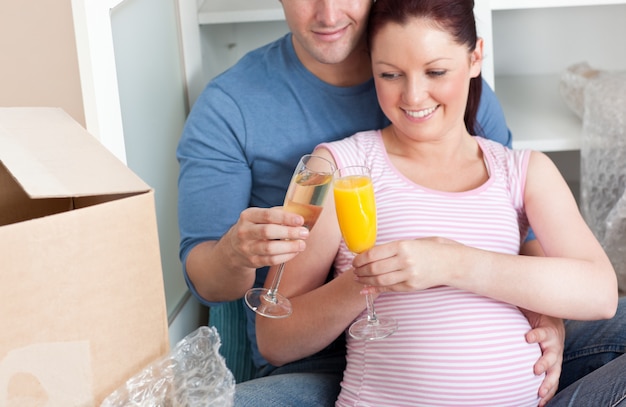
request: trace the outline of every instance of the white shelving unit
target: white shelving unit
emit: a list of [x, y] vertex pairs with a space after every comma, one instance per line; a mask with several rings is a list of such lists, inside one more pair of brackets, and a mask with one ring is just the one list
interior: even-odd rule
[[[623, 40], [626, 36], [626, 0], [476, 0], [476, 13], [479, 35], [484, 36], [486, 59], [482, 74], [494, 88], [501, 102], [514, 137], [514, 148], [530, 148], [547, 152], [580, 150], [581, 120], [565, 106], [558, 89], [561, 73], [571, 64], [586, 61], [598, 69], [626, 70], [626, 54], [623, 50]], [[281, 33], [286, 29], [282, 7], [277, 0], [180, 0], [182, 9], [195, 16], [196, 27], [187, 27], [188, 34], [183, 33], [183, 43], [198, 43], [193, 47], [185, 47], [185, 53], [205, 53], [204, 57], [185, 55], [185, 60], [205, 66], [186, 69], [195, 73], [195, 90], [190, 89], [190, 103], [195, 100], [194, 95], [199, 94], [198, 83], [206, 83], [211, 77], [225, 69], [247, 50], [257, 45], [250, 30], [267, 30]], [[203, 79], [198, 81], [198, 70], [203, 71]], [[199, 35], [202, 39], [191, 38]]]
[[626, 70], [626, 54], [622, 50], [621, 38], [626, 38], [626, 0], [476, 0], [476, 13], [479, 35], [484, 36], [486, 58], [483, 70], [484, 77], [493, 85], [504, 110], [509, 127], [513, 133], [513, 147], [533, 149], [551, 153], [580, 150], [583, 121], [566, 106], [559, 89], [561, 75], [569, 66], [581, 62], [587, 62], [594, 68], [612, 70]]
[[496, 76], [496, 91], [506, 116], [508, 125], [513, 133], [513, 147], [519, 149], [532, 149], [546, 152], [580, 150], [581, 120], [564, 103], [558, 90], [558, 84], [560, 79], [558, 75], [535, 75], [533, 76]]
[[605, 5], [624, 4], [624, 1], [616, 0], [536, 0], [490, 0], [491, 10], [501, 10], [524, 9], [547, 8], [569, 7], [574, 6], [598, 6]]
[[200, 5], [198, 12], [198, 22], [201, 24], [214, 24], [237, 23], [268, 21], [277, 21], [284, 20], [284, 14], [282, 8], [278, 0], [204, 0]]

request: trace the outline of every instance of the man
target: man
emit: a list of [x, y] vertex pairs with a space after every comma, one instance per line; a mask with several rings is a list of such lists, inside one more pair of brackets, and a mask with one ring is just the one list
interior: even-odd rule
[[[209, 84], [192, 109], [177, 151], [180, 164], [179, 193], [179, 218], [181, 234], [181, 258], [189, 288], [203, 304], [210, 305], [241, 298], [250, 287], [263, 285], [268, 266], [288, 261], [304, 249], [308, 232], [303, 226], [301, 217], [280, 209], [292, 171], [301, 155], [310, 152], [320, 142], [340, 139], [361, 130], [384, 127], [388, 122], [378, 107], [364, 34], [371, 0], [281, 0], [291, 33], [273, 43], [252, 52]], [[237, 405], [244, 405], [249, 397], [251, 405], [332, 405], [337, 395], [344, 365], [342, 338], [327, 350], [304, 360], [276, 368], [265, 362], [256, 349], [254, 326], [255, 313], [248, 312], [248, 333], [253, 349], [253, 358], [263, 378], [237, 385]], [[536, 373], [549, 372], [540, 392], [546, 401], [555, 393], [560, 371], [563, 334], [562, 324], [550, 318], [535, 315], [530, 325], [540, 327], [530, 332], [526, 339], [541, 344], [544, 354], [536, 366]], [[485, 85], [478, 119], [485, 136], [507, 145], [511, 142], [501, 109], [492, 91]], [[538, 253], [536, 241], [525, 246], [528, 254]]]

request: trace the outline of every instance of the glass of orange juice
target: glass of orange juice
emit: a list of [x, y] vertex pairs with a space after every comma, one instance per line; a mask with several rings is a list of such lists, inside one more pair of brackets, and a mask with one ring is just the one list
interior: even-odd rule
[[[375, 245], [377, 233], [377, 219], [374, 192], [370, 169], [366, 166], [347, 166], [336, 170], [333, 185], [334, 201], [339, 224], [344, 241], [350, 251], [357, 254], [366, 251]], [[395, 332], [397, 324], [393, 318], [385, 317], [380, 317], [376, 314], [372, 295], [366, 294], [367, 317], [355, 321], [349, 328], [350, 335], [357, 339], [372, 340], [385, 338]]]

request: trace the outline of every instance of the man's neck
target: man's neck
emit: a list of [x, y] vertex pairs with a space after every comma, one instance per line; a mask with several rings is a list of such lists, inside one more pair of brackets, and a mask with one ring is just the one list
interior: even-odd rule
[[333, 86], [346, 87], [359, 85], [367, 81], [372, 77], [370, 57], [364, 46], [360, 47], [355, 50], [342, 62], [333, 64], [320, 62], [312, 57], [305, 51], [299, 47], [294, 40], [294, 47], [297, 55], [301, 62], [307, 69], [321, 80]]

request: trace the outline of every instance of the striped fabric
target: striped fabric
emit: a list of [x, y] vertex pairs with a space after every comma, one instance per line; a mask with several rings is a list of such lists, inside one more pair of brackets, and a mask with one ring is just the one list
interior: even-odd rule
[[[438, 287], [414, 293], [386, 293], [378, 297], [375, 304], [378, 314], [393, 316], [398, 322], [398, 331], [382, 341], [366, 342], [348, 339], [348, 362], [337, 406], [536, 406], [538, 402], [537, 391], [544, 377], [533, 375], [533, 366], [541, 354], [538, 345], [528, 345], [523, 337], [530, 328], [527, 320], [516, 307], [465, 291], [449, 287]], [[338, 166], [367, 163], [372, 169], [376, 196], [379, 227], [378, 244], [400, 239], [440, 236], [458, 241], [466, 245], [499, 252], [516, 254], [529, 225], [523, 211], [523, 191], [529, 152], [508, 150], [496, 143], [479, 137], [475, 138], [483, 151], [490, 178], [484, 185], [468, 192], [452, 193], [430, 190], [408, 180], [391, 165], [378, 131], [360, 133], [350, 138], [324, 145], [334, 154]], [[352, 255], [342, 243], [335, 265], [339, 272], [350, 267]]]

